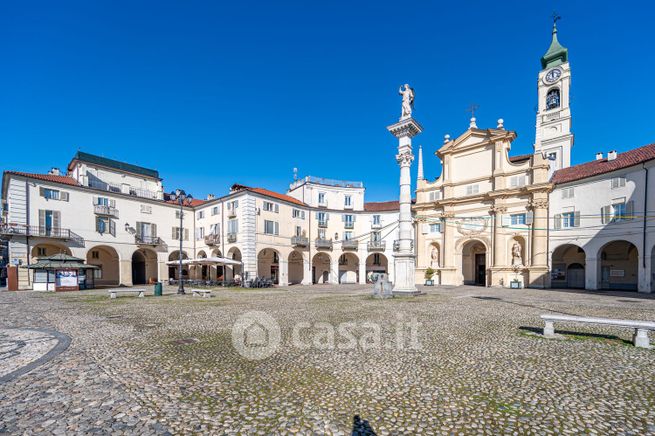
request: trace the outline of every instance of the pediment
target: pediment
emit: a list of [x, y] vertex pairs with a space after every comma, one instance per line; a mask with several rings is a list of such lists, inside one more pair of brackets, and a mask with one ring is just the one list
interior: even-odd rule
[[483, 148], [499, 140], [508, 139], [506, 140], [512, 141], [516, 136], [515, 132], [502, 129], [485, 129], [469, 128], [458, 137], [446, 143], [437, 151], [437, 155], [442, 156], [445, 154], [461, 151], [467, 151], [479, 147]]

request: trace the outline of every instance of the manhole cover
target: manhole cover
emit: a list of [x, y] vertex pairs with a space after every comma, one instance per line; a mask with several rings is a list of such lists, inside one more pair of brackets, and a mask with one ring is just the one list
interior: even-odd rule
[[172, 341], [173, 344], [182, 345], [186, 345], [193, 344], [199, 342], [199, 340], [195, 338], [182, 338], [184, 339], [180, 339]]

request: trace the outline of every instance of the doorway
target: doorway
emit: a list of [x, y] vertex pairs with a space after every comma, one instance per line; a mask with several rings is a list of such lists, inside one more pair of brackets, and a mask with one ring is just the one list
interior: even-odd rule
[[486, 260], [485, 262], [486, 254], [484, 253], [475, 253], [475, 284], [481, 286], [486, 286]]

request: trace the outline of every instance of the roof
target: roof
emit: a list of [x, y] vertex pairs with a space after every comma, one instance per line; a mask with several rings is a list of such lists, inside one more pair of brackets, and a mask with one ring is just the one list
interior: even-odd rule
[[400, 209], [399, 205], [399, 201], [388, 201], [384, 202], [368, 202], [364, 204], [364, 211], [374, 212], [393, 211], [397, 211]]
[[15, 171], [5, 171], [5, 174], [11, 174], [40, 180], [69, 185], [74, 186], [79, 186], [78, 182], [73, 178], [68, 176], [45, 174], [27, 173]]
[[[206, 200], [197, 199], [193, 198], [192, 200], [191, 198], [190, 204], [184, 206], [195, 207], [205, 204], [203, 203], [206, 203]], [[164, 202], [171, 204], [177, 204], [179, 203], [175, 200], [167, 200]]]
[[135, 165], [115, 160], [110, 159], [95, 155], [79, 151], [78, 151], [71, 160], [67, 169], [71, 170], [74, 161], [78, 161], [105, 166], [111, 168], [140, 175], [159, 179], [159, 174], [157, 170], [150, 169]]
[[554, 67], [563, 63], [568, 62], [568, 50], [560, 44], [557, 38], [557, 32], [556, 23], [553, 23], [552, 38], [551, 44], [548, 50], [541, 59], [541, 64], [543, 69]]
[[558, 170], [552, 175], [551, 182], [555, 184], [560, 184], [579, 180], [630, 167], [651, 160], [655, 159], [655, 143], [618, 154], [614, 160], [607, 161], [607, 159], [597, 160]]
[[250, 187], [238, 184], [233, 184], [230, 191], [243, 191], [243, 190], [255, 193], [280, 200], [295, 204], [302, 206], [307, 206], [306, 204], [299, 200], [295, 198], [288, 195], [282, 194], [262, 188], [254, 187]]
[[37, 262], [25, 267], [31, 269], [99, 269], [100, 267], [83, 263], [83, 259], [68, 255], [63, 253], [53, 255], [44, 257], [38, 257]]
[[509, 157], [509, 161], [513, 163], [519, 163], [528, 160], [532, 157], [532, 154], [525, 154], [523, 155], [511, 156]]

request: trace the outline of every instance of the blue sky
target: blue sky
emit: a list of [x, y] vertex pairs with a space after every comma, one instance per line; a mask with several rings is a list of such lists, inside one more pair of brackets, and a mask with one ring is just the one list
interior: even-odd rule
[[0, 103], [0, 168], [43, 173], [53, 166], [64, 168], [77, 149], [158, 169], [168, 191], [180, 186], [200, 198], [209, 193], [224, 194], [234, 182], [285, 191], [297, 166], [300, 174], [365, 181], [368, 201], [395, 199], [398, 194], [398, 168], [394, 159], [396, 140], [384, 129], [400, 116], [399, 84], [409, 82], [416, 90], [415, 118], [425, 127], [413, 144], [423, 144], [426, 177], [433, 179], [441, 172], [435, 155], [445, 133], [457, 136], [468, 127], [468, 105], [478, 104], [478, 127], [495, 127], [497, 118], [504, 117], [505, 127], [519, 133], [511, 154], [531, 153], [534, 136], [536, 85], [540, 56], [549, 48], [552, 10], [563, 16], [558, 26], [560, 42], [569, 49], [572, 72], [572, 101], [575, 163], [591, 160], [597, 151], [626, 150], [655, 141], [652, 103], [655, 93], [651, 78], [655, 65], [652, 30], [655, 7], [647, 2], [574, 1], [450, 2], [332, 1], [328, 2], [104, 1], [17, 2], [0, 3], [0, 35], [3, 57], [0, 79], [4, 85]]

